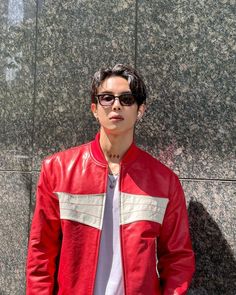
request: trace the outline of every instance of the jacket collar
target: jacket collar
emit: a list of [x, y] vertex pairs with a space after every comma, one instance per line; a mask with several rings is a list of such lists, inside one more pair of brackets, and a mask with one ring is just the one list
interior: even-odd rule
[[[94, 141], [91, 142], [91, 153], [94, 159], [101, 164], [105, 166], [107, 165], [107, 160], [106, 160], [101, 148], [100, 143], [100, 133], [97, 133], [97, 134]], [[123, 157], [121, 161], [121, 164], [124, 165], [128, 163], [133, 162], [137, 157], [140, 151], [140, 149], [136, 146], [134, 142], [133, 142]]]

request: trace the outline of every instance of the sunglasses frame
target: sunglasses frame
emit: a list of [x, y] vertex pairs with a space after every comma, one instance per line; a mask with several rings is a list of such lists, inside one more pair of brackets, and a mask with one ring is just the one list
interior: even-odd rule
[[[101, 106], [112, 106], [114, 103], [116, 99], [118, 99], [120, 104], [123, 106], [131, 106], [136, 103], [136, 99], [134, 95], [130, 92], [126, 92], [128, 93], [123, 93], [119, 95], [114, 95], [110, 93], [107, 93], [97, 94], [96, 97], [97, 100]], [[129, 95], [133, 98], [133, 102], [130, 104], [124, 104], [124, 103], [121, 98], [122, 98], [123, 95]], [[113, 99], [108, 103], [110, 104], [102, 104], [100, 98], [106, 95], [107, 95], [113, 97]]]

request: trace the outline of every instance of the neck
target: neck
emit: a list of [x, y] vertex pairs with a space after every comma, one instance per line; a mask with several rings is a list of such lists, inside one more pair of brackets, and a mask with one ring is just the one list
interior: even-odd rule
[[102, 128], [101, 127], [100, 134], [100, 145], [105, 157], [109, 164], [110, 163], [120, 163], [121, 160], [124, 155], [129, 148], [133, 141], [133, 135], [125, 136], [122, 134], [115, 134], [108, 133]]

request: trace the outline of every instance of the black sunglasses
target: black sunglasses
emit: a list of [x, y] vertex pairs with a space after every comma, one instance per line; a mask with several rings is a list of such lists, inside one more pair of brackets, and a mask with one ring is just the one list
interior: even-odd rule
[[98, 94], [96, 97], [100, 105], [105, 106], [112, 106], [116, 99], [119, 99], [120, 104], [123, 106], [130, 106], [137, 102], [133, 94], [131, 93], [125, 93], [118, 95], [109, 94], [103, 93], [105, 94]]

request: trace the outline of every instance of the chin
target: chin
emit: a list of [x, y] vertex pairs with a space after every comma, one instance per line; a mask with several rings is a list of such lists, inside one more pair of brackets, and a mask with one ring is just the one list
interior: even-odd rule
[[112, 135], [116, 135], [116, 136], [120, 135], [124, 136], [128, 136], [132, 135], [133, 137], [134, 132], [134, 128], [125, 129], [119, 128], [103, 128], [106, 133]]

